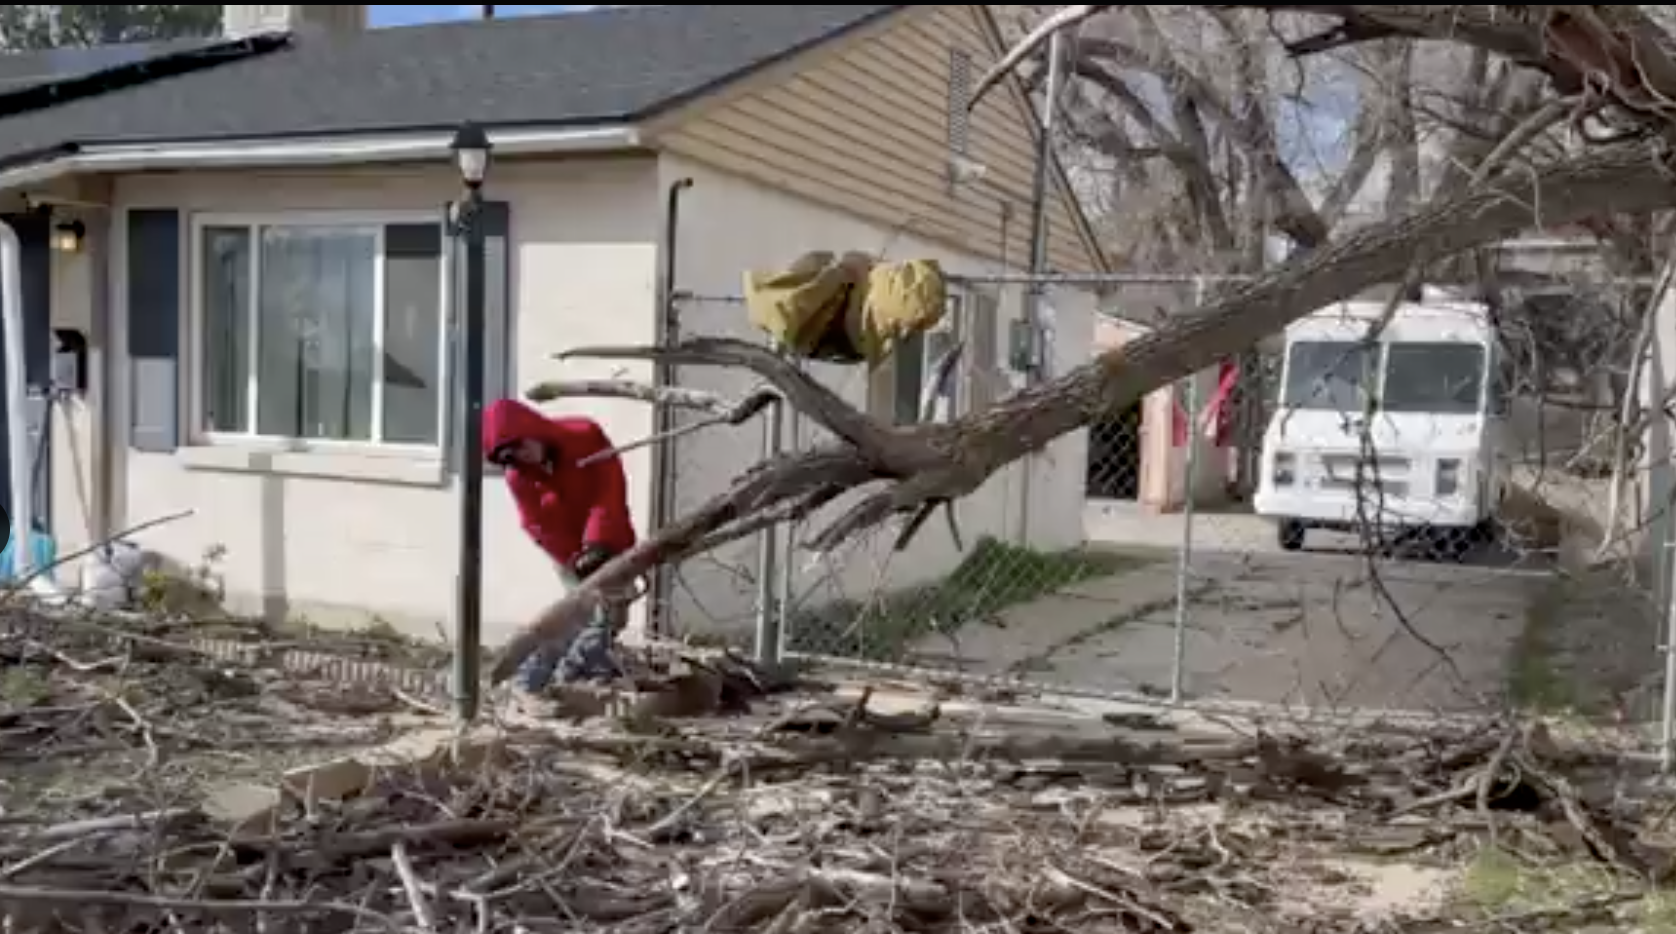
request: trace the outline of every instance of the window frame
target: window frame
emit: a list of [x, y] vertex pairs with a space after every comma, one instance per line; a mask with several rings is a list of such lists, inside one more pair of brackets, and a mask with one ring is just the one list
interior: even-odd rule
[[[1001, 330], [1011, 319], [1005, 317], [1002, 296], [996, 291], [975, 290], [948, 296], [948, 310], [936, 326], [910, 338], [920, 355], [919, 379], [914, 381], [915, 420], [905, 423], [896, 420], [905, 392], [902, 365], [904, 357], [901, 347], [876, 369], [869, 382], [867, 410], [871, 416], [887, 420], [897, 427], [924, 424], [917, 416], [924, 406], [924, 382], [937, 360], [929, 351], [928, 333], [951, 333], [963, 346], [961, 357], [952, 375], [949, 420], [991, 408], [1009, 393], [996, 386], [996, 381], [1005, 379]], [[988, 324], [992, 332], [986, 346], [979, 347], [973, 331], [974, 324]], [[978, 360], [976, 354], [981, 348], [989, 351], [987, 360]]]
[[[1002, 295], [998, 287], [979, 286], [963, 294], [959, 322], [959, 336], [965, 343], [961, 365], [962, 377], [961, 416], [990, 409], [1010, 393], [1000, 386], [1007, 380], [1004, 363], [1004, 331], [1010, 320], [1003, 315]], [[990, 333], [981, 348], [976, 339], [975, 325], [985, 325]], [[986, 358], [981, 360], [976, 356], [979, 349], [987, 350]]]
[[[437, 210], [347, 210], [343, 211], [197, 212], [190, 214], [188, 258], [184, 265], [188, 283], [187, 369], [190, 429], [185, 435], [189, 445], [215, 447], [251, 447], [281, 450], [439, 457], [449, 442], [452, 380], [451, 333], [453, 319], [452, 246], [443, 215]], [[246, 413], [252, 432], [211, 431], [206, 424], [206, 386], [204, 266], [205, 229], [241, 226], [251, 233], [249, 325], [258, 325], [261, 278], [260, 228], [267, 227], [312, 227], [375, 228], [377, 263], [373, 273], [374, 309], [374, 344], [372, 390], [372, 438], [355, 440], [266, 435], [255, 432], [260, 344], [253, 329], [245, 363], [250, 391]], [[390, 442], [379, 440], [384, 424], [384, 332], [386, 325], [387, 226], [399, 225], [433, 225], [441, 231], [438, 282], [438, 385], [437, 439], [435, 443]]]
[[[928, 339], [933, 332], [950, 334], [957, 343], [964, 339], [964, 317], [967, 306], [964, 296], [950, 296], [946, 313], [935, 326], [912, 335], [892, 354], [888, 364], [891, 368], [890, 378], [891, 392], [889, 397], [890, 419], [898, 427], [926, 424], [920, 417], [926, 402], [924, 394], [925, 382], [937, 361], [930, 353], [931, 343]], [[948, 420], [962, 416], [967, 401], [966, 382], [970, 360], [967, 348], [963, 348], [962, 354], [951, 375]], [[919, 379], [905, 381], [902, 364], [907, 357], [902, 351], [911, 348], [917, 351], [919, 360]], [[914, 418], [910, 421], [900, 421], [898, 417], [908, 392], [912, 392]]]

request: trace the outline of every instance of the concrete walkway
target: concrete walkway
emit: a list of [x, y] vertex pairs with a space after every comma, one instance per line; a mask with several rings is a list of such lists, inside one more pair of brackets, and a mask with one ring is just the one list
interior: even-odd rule
[[[1304, 554], [1196, 555], [1183, 632], [1183, 686], [1187, 696], [1333, 707], [1347, 706], [1457, 712], [1480, 709], [1503, 691], [1511, 652], [1525, 625], [1529, 603], [1543, 590], [1543, 576], [1502, 569], [1381, 560], [1371, 575], [1367, 561], [1350, 555]], [[952, 636], [930, 636], [915, 647], [919, 661], [974, 673], [1006, 674], [1057, 686], [1145, 694], [1169, 692], [1176, 648], [1176, 567], [1168, 560], [1115, 576], [1087, 581], [1003, 612], [994, 624], [968, 626]]]
[[1173, 612], [1176, 601], [1176, 575], [1172, 565], [1150, 564], [1130, 572], [1078, 582], [1031, 601], [1007, 608], [990, 621], [967, 625], [954, 634], [926, 636], [913, 646], [912, 653], [918, 663], [937, 665], [974, 674], [1024, 676], [1053, 669], [1056, 659], [1076, 646], [1144, 618]]

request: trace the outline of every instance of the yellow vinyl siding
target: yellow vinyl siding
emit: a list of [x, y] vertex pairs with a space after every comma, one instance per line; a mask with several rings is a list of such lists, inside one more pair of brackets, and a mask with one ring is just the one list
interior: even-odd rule
[[[987, 167], [986, 182], [950, 192], [947, 171], [947, 93], [951, 46], [969, 53], [975, 78], [998, 55], [980, 26], [981, 7], [935, 6], [911, 10], [876, 28], [804, 57], [803, 68], [776, 69], [739, 94], [721, 93], [715, 106], [702, 106], [654, 136], [655, 146], [858, 215], [893, 229], [905, 230], [1019, 267], [1026, 263], [1033, 150], [1027, 112], [1018, 94], [994, 93], [971, 115], [967, 157]], [[1062, 271], [1094, 271], [1098, 266], [1064, 197], [1063, 185], [1049, 206], [1049, 263]], [[891, 244], [833, 244], [833, 248], [875, 250], [890, 255]], [[1003, 223], [1002, 190], [1013, 204], [1012, 219]]]

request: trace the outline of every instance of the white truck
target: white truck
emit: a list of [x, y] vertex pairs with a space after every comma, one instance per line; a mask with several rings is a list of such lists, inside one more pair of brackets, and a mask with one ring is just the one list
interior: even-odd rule
[[1310, 529], [1373, 529], [1386, 542], [1400, 536], [1425, 535], [1442, 556], [1457, 560], [1489, 533], [1508, 481], [1507, 401], [1494, 326], [1486, 305], [1427, 294], [1421, 302], [1400, 304], [1372, 344], [1365, 342], [1370, 329], [1388, 310], [1385, 301], [1350, 301], [1318, 311], [1288, 326], [1279, 402], [1264, 434], [1261, 475], [1253, 506], [1258, 514], [1276, 520], [1279, 545], [1285, 550], [1300, 550]]

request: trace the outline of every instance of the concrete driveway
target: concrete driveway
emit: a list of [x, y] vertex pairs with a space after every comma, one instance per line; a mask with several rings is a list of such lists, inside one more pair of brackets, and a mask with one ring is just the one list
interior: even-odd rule
[[1177, 611], [1178, 550], [1168, 530], [1115, 547], [1153, 559], [1132, 571], [1079, 583], [1003, 612], [993, 621], [968, 625], [952, 636], [929, 636], [914, 647], [922, 663], [956, 666], [971, 672], [1013, 675], [1044, 684], [1119, 692], [1165, 695], [1170, 690], [1180, 618], [1183, 686], [1186, 696], [1319, 706], [1462, 712], [1497, 702], [1503, 690], [1513, 649], [1525, 629], [1528, 607], [1545, 588], [1548, 571], [1509, 567], [1502, 555], [1483, 553], [1460, 565], [1390, 556], [1371, 561], [1353, 552], [1355, 539], [1312, 535], [1308, 552], [1280, 553], [1262, 521], [1240, 515], [1219, 525], [1207, 519], [1197, 526], [1184, 614]]

